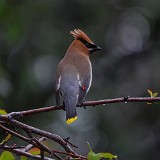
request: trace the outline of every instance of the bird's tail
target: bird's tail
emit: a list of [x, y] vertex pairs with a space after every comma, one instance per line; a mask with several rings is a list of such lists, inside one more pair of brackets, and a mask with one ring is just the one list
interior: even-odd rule
[[77, 103], [79, 91], [79, 82], [77, 78], [77, 72], [75, 68], [71, 66], [67, 66], [63, 71], [63, 72], [61, 80], [61, 91], [63, 98], [65, 106], [66, 114], [66, 120], [67, 124], [71, 124], [73, 122], [77, 119], [77, 115], [76, 110]]
[[77, 95], [68, 95], [70, 96], [65, 96], [64, 102], [65, 106], [66, 114], [66, 123], [69, 124], [73, 123], [77, 118], [76, 108], [77, 102]]

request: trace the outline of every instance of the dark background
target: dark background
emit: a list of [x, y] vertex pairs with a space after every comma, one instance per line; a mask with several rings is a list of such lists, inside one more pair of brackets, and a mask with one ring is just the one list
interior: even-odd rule
[[[159, 72], [160, 60], [160, 0], [92, 0], [85, 1], [83, 0], [29, 0], [25, 1], [17, 0], [0, 0], [0, 108], [9, 112], [25, 110], [53, 105], [55, 104], [54, 97], [55, 69], [57, 64], [64, 55], [73, 38], [68, 34], [70, 30], [77, 28], [83, 29], [95, 43], [103, 48], [103, 50], [94, 54], [91, 58], [93, 69], [93, 81], [91, 89], [85, 100], [95, 100], [128, 96], [149, 96], [146, 89], [150, 89], [154, 92], [159, 92], [160, 88], [160, 74]], [[71, 136], [71, 141], [79, 146], [78, 153], [85, 155], [89, 152], [87, 144], [88, 141], [95, 152], [110, 152], [118, 156], [118, 160], [157, 160], [160, 156], [160, 120], [159, 116], [160, 110], [159, 103], [149, 106], [145, 103], [122, 103], [120, 104], [111, 104], [94, 108], [88, 106], [86, 110], [82, 108], [78, 108], [78, 120], [74, 123], [70, 125], [65, 124], [65, 111], [58, 111], [40, 114], [23, 118], [23, 122], [60, 135], [65, 138]]]

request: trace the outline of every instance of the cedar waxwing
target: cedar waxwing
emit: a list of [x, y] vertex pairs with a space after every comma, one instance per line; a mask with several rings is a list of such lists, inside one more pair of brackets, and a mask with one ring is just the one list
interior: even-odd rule
[[70, 33], [75, 39], [69, 47], [64, 57], [59, 63], [57, 67], [56, 74], [56, 87], [55, 91], [56, 105], [60, 105], [60, 96], [62, 96], [63, 97], [64, 105], [66, 113], [66, 120], [67, 124], [69, 124], [73, 122], [77, 119], [76, 106], [82, 104], [85, 97], [90, 88], [92, 80], [92, 66], [89, 57], [92, 53], [96, 51], [101, 50], [101, 48], [95, 45], [85, 33], [79, 29], [73, 29], [75, 30], [70, 32]]

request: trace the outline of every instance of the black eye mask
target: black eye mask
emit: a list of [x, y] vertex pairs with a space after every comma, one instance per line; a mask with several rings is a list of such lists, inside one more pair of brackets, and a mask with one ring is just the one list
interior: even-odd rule
[[81, 39], [77, 39], [79, 40], [89, 49], [90, 53], [92, 53], [96, 51], [101, 50], [101, 48], [92, 43], [90, 43], [85, 40], [80, 38]]
[[79, 40], [89, 49], [93, 48], [97, 48], [97, 46], [95, 44], [87, 42], [86, 40], [79, 38], [81, 39], [77, 39]]

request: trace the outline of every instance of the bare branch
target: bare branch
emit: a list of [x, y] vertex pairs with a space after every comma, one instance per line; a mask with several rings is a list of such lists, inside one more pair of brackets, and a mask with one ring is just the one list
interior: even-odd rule
[[[63, 104], [59, 106], [54, 106], [46, 107], [35, 109], [25, 111], [15, 112], [10, 113], [5, 115], [0, 115], [0, 128], [5, 131], [18, 138], [28, 143], [29, 144], [25, 147], [21, 146], [17, 148], [16, 144], [12, 146], [7, 146], [6, 144], [0, 145], [1, 150], [2, 149], [7, 150], [18, 155], [24, 155], [35, 159], [52, 160], [51, 158], [45, 157], [44, 152], [48, 153], [50, 155], [55, 157], [59, 160], [61, 160], [65, 158], [61, 158], [61, 154], [67, 155], [66, 159], [70, 159], [70, 157], [82, 160], [86, 160], [88, 158], [87, 157], [77, 154], [71, 147], [77, 148], [77, 146], [70, 142], [68, 137], [66, 139], [59, 137], [61, 136], [30, 126], [19, 121], [13, 118], [15, 118], [22, 117], [44, 112], [46, 112], [65, 109], [64, 108]], [[78, 107], [90, 107], [88, 106], [96, 107], [100, 105], [102, 105], [116, 103], [138, 102], [150, 102], [148, 103], [160, 102], [160, 97], [153, 98], [151, 97], [120, 97], [122, 98], [108, 99], [95, 101], [91, 101], [85, 102], [81, 105], [77, 106]], [[46, 138], [54, 141], [60, 145], [65, 151], [61, 151], [49, 148], [40, 141], [42, 141], [46, 139]], [[27, 133], [28, 137], [24, 136], [21, 134], [19, 134], [17, 130], [11, 130], [3, 125], [7, 125], [8, 124], [13, 127], [17, 127], [21, 129]], [[30, 148], [36, 147], [40, 149], [41, 153], [41, 155], [33, 155], [27, 152]], [[36, 138], [40, 136], [42, 136], [42, 138]], [[35, 136], [32, 135], [33, 132]]]
[[[27, 152], [25, 152], [19, 149], [13, 149], [12, 147], [6, 146], [0, 146], [0, 148], [4, 149], [5, 150], [9, 151], [16, 154], [16, 155], [20, 156], [24, 155], [23, 156], [31, 157], [32, 158], [41, 160], [41, 156], [37, 155], [34, 155]], [[53, 159], [46, 157], [44, 157], [44, 160], [53, 160]]]
[[[63, 138], [62, 139], [59, 135], [53, 134], [49, 132], [44, 131], [39, 129], [25, 124], [14, 119], [10, 119], [8, 115], [0, 115], [0, 120], [7, 122], [9, 122], [10, 125], [12, 125], [16, 126], [20, 128], [26, 132], [31, 133], [45, 137], [54, 141], [63, 147], [66, 152], [68, 153], [63, 153], [75, 158], [87, 159], [84, 157], [78, 154], [74, 151], [73, 151], [69, 145], [71, 143], [73, 147], [74, 146], [70, 141], [70, 143], [66, 142]], [[42, 149], [47, 152], [53, 155], [57, 158], [60, 157], [54, 153], [54, 150], [50, 150], [45, 146], [40, 143], [41, 142], [37, 143], [37, 142], [33, 137], [32, 139], [31, 134], [29, 137], [31, 138], [27, 138], [23, 136], [22, 136], [15, 132], [1, 125], [0, 126], [0, 127], [6, 131], [7, 131], [13, 135], [23, 140], [28, 142], [28, 143], [32, 144], [41, 150]], [[2, 148], [1, 145], [0, 148]], [[27, 153], [26, 151], [25, 153]], [[61, 153], [60, 151], [59, 153]]]
[[[148, 102], [152, 103], [156, 102], [160, 102], [160, 97], [154, 97], [156, 98], [148, 97], [131, 97], [127, 96], [129, 97], [123, 97], [111, 99], [100, 100], [94, 101], [89, 101], [85, 102], [82, 104], [76, 107], [85, 107], [83, 106], [87, 107], [92, 106], [92, 107], [94, 106], [95, 107], [101, 105], [116, 103], [131, 102]], [[39, 113], [47, 112], [52, 111], [60, 110], [64, 109], [64, 106], [62, 105], [58, 106], [52, 106], [46, 107], [35, 109], [25, 111], [15, 112], [9, 113], [8, 116], [13, 118], [14, 117], [18, 117], [31, 115]]]
[[[45, 139], [44, 138], [46, 139], [45, 137], [42, 137], [41, 139], [38, 139], [35, 137], [29, 131], [27, 134], [29, 135], [30, 138], [32, 138], [33, 141], [35, 141], [35, 142], [39, 147], [41, 149], [42, 152], [43, 150], [47, 152], [52, 156], [56, 157], [58, 160], [62, 160], [62, 158], [51, 150], [51, 149], [50, 149], [42, 143], [40, 142]], [[43, 139], [42, 139], [43, 138]]]
[[0, 124], [0, 128], [1, 128], [5, 131], [19, 138], [20, 139], [21, 139], [29, 143], [32, 143], [30, 139], [25, 137], [26, 136], [23, 136], [19, 134], [14, 131], [11, 130], [4, 126]]
[[156, 98], [148, 97], [131, 97], [127, 96], [129, 97], [125, 97], [110, 99], [101, 100], [95, 101], [91, 101], [83, 103], [84, 106], [94, 106], [108, 104], [117, 103], [121, 103], [125, 102], [123, 103], [134, 102], [148, 102], [152, 103], [156, 102], [160, 102], [160, 97], [154, 97]]
[[[22, 151], [27, 152], [35, 146], [32, 144], [30, 144], [25, 147], [26, 148], [21, 149]], [[47, 140], [47, 138], [46, 137], [42, 137], [37, 140], [37, 141], [41, 142], [45, 140]]]

